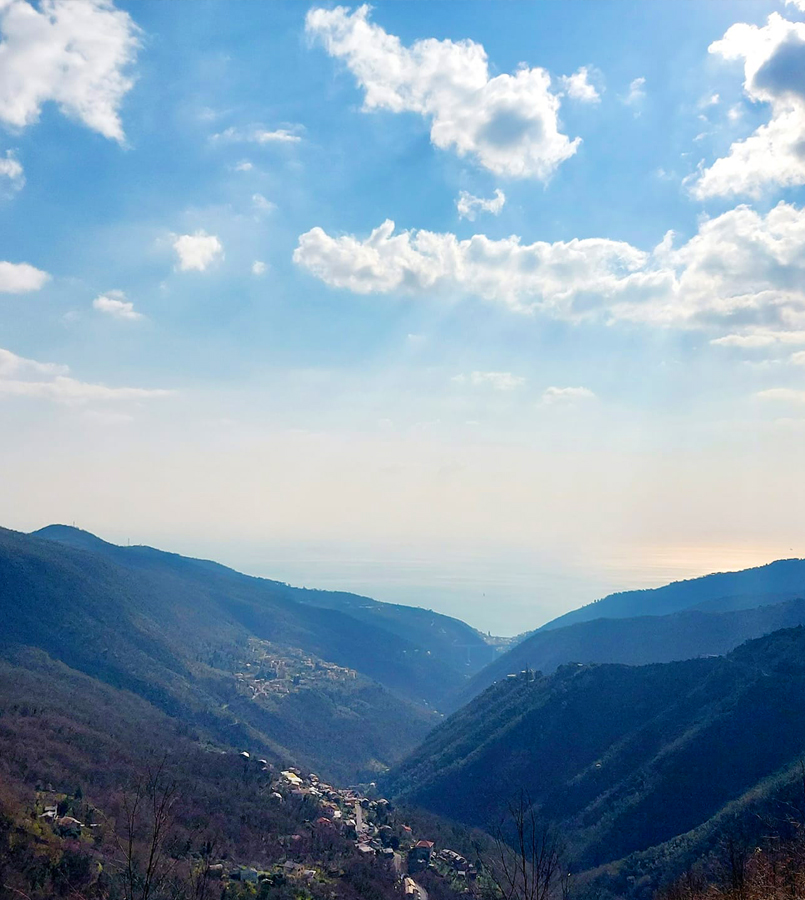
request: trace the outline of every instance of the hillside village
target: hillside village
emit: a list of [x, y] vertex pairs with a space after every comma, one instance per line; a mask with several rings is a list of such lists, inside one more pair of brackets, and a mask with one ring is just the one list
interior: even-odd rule
[[[417, 834], [387, 798], [377, 796], [375, 784], [346, 788], [333, 786], [312, 773], [304, 773], [296, 767], [281, 769], [245, 750], [237, 754], [228, 754], [234, 767], [242, 767], [244, 777], [263, 776], [267, 804], [290, 804], [305, 813], [298, 832], [275, 836], [285, 852], [269, 867], [229, 859], [209, 860], [204, 876], [221, 884], [221, 898], [253, 897], [254, 891], [288, 885], [308, 895], [315, 887], [322, 887], [344, 876], [344, 857], [338, 848], [349, 847], [348, 854], [365, 864], [380, 867], [392, 876], [398, 893], [413, 900], [428, 900], [428, 890], [419, 883], [423, 876], [439, 879], [444, 897], [453, 893], [469, 897], [480, 896], [482, 863], [472, 862], [450, 847], [437, 847], [435, 842]], [[80, 793], [75, 797], [55, 791], [49, 783], [37, 791], [34, 818], [65, 843], [86, 848], [101, 844], [107, 823], [101, 811], [84, 802]]]
[[289, 694], [301, 689], [329, 683], [354, 681], [358, 675], [355, 670], [322, 660], [294, 647], [281, 646], [268, 641], [253, 638], [248, 641], [247, 653], [234, 674], [238, 685], [251, 699]]

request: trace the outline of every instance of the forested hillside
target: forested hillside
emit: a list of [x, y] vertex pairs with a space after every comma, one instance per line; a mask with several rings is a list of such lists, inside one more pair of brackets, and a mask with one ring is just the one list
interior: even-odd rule
[[655, 589], [635, 590], [615, 593], [562, 615], [542, 626], [540, 630], [548, 630], [603, 617], [612, 618], [624, 618], [648, 615], [663, 615], [690, 609], [701, 609], [715, 612], [750, 608], [805, 596], [805, 560], [799, 559], [776, 560], [766, 565], [735, 572], [716, 573], [697, 578], [675, 582]]
[[456, 708], [471, 700], [495, 681], [528, 668], [548, 675], [564, 663], [622, 663], [634, 665], [674, 661], [727, 653], [745, 641], [779, 629], [805, 624], [805, 600], [798, 599], [752, 608], [720, 613], [691, 610], [664, 616], [643, 616], [631, 618], [601, 618], [562, 627], [538, 631], [492, 662], [460, 688], [451, 705]]
[[69, 528], [46, 530], [60, 541], [0, 531], [0, 598], [5, 625], [0, 636], [0, 653], [7, 661], [20, 648], [35, 648], [49, 657], [110, 686], [131, 691], [173, 717], [203, 727], [230, 744], [236, 736], [249, 737], [269, 750], [347, 780], [383, 768], [416, 744], [437, 719], [432, 707], [465, 676], [432, 652], [392, 632], [339, 611], [296, 602], [292, 587], [245, 576], [219, 566], [145, 548], [119, 548]]
[[[798, 628], [779, 631], [739, 647], [727, 656], [637, 667], [618, 665], [565, 665], [546, 678], [527, 674], [498, 682], [432, 732], [420, 748], [387, 776], [384, 787], [406, 800], [473, 825], [490, 827], [500, 819], [513, 792], [526, 790], [540, 818], [555, 823], [568, 839], [575, 870], [590, 870], [661, 845], [665, 873], [706, 844], [708, 825], [731, 805], [767, 798], [795, 777], [805, 745], [805, 629]], [[653, 867], [645, 857], [632, 859], [635, 870]], [[698, 838], [682, 841], [680, 836], [698, 829]], [[630, 869], [619, 868], [624, 880]]]

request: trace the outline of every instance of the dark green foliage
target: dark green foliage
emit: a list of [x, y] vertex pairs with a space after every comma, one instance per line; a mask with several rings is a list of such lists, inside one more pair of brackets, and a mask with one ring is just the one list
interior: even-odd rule
[[[0, 530], [0, 658], [25, 667], [30, 658], [21, 648], [39, 648], [51, 658], [117, 689], [130, 691], [210, 739], [292, 759], [339, 780], [366, 779], [413, 748], [437, 719], [423, 704], [423, 698], [432, 704], [466, 677], [429, 651], [382, 627], [356, 619], [341, 611], [298, 602], [298, 598], [314, 593], [243, 575], [223, 567], [141, 547], [120, 548], [73, 529], [53, 527], [42, 532], [54, 540]], [[249, 642], [255, 639], [358, 671], [357, 678], [298, 685], [288, 694], [272, 694], [257, 704], [234, 676], [249, 658]]]
[[756, 792], [769, 797], [777, 789], [767, 779], [792, 767], [805, 749], [805, 630], [797, 628], [777, 632], [739, 647], [727, 656], [640, 667], [616, 665], [564, 666], [549, 678], [529, 674], [497, 683], [437, 728], [411, 757], [390, 773], [383, 787], [408, 801], [476, 826], [492, 826], [502, 817], [506, 800], [515, 789], [525, 789], [535, 801], [541, 817], [557, 823], [566, 836], [577, 869], [590, 869], [675, 840], [719, 816], [724, 808]]
[[569, 662], [641, 665], [727, 653], [745, 641], [784, 628], [805, 624], [805, 600], [797, 599], [749, 609], [718, 613], [693, 610], [667, 615], [646, 615], [633, 618], [604, 618], [536, 632], [490, 664], [460, 689], [451, 705], [454, 709], [467, 702], [497, 680], [528, 668], [548, 675], [559, 666]]

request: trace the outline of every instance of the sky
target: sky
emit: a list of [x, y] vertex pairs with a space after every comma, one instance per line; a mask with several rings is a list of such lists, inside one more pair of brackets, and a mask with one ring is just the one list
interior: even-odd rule
[[116, 3], [99, 0], [0, 0], [0, 525], [26, 531], [54, 522], [74, 523], [112, 541], [152, 544], [297, 584], [345, 589], [446, 612], [494, 634], [515, 634], [609, 592], [805, 554], [805, 0], [645, 3], [640, 0], [384, 3], [367, 6], [245, 0]]

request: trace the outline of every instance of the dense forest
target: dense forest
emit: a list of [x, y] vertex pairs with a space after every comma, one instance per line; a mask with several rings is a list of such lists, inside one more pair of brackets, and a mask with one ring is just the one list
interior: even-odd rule
[[396, 796], [477, 827], [494, 828], [513, 789], [526, 789], [540, 816], [563, 830], [576, 871], [586, 872], [629, 860], [616, 866], [625, 887], [628, 874], [651, 872], [643, 887], [706, 851], [727, 816], [751, 821], [759, 806], [774, 805], [798, 780], [805, 739], [805, 628], [782, 630], [748, 643], [725, 656], [637, 667], [618, 665], [565, 665], [547, 678], [529, 671], [499, 682], [432, 732], [419, 749], [384, 778], [382, 786]]

